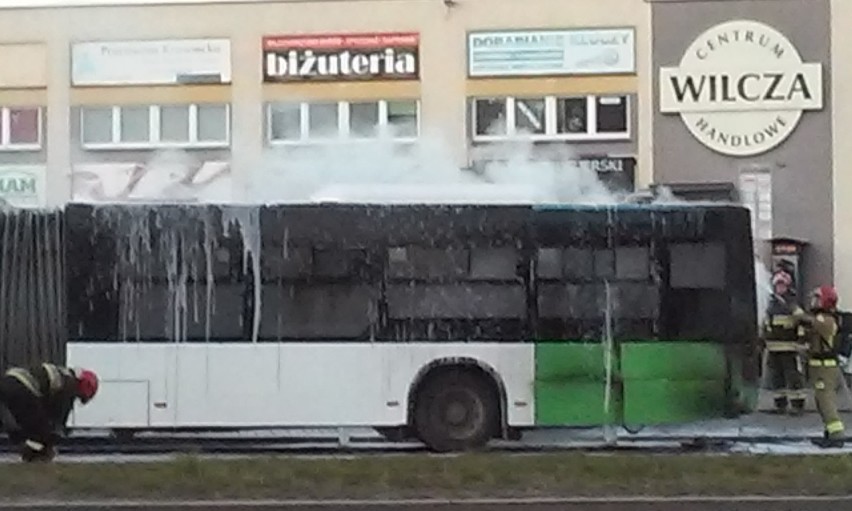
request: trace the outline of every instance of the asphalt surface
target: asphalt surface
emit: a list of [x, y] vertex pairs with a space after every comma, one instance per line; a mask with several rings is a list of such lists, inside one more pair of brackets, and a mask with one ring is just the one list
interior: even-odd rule
[[349, 502], [187, 502], [179, 503], [157, 502], [148, 503], [90, 502], [73, 503], [0, 505], [0, 510], [23, 509], [42, 511], [111, 509], [126, 511], [184, 511], [192, 509], [207, 509], [221, 511], [269, 511], [275, 509], [321, 511], [389, 511], [394, 510], [417, 511], [684, 511], [831, 511], [852, 508], [852, 498], [812, 498], [775, 497], [771, 498], [734, 498], [620, 499], [616, 500], [596, 499], [494, 501], [425, 501]]

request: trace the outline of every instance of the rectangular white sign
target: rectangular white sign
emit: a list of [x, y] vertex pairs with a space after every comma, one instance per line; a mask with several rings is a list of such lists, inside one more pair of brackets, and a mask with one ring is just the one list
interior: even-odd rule
[[81, 42], [72, 45], [72, 86], [155, 85], [202, 84], [227, 84], [231, 82], [231, 60], [230, 41], [226, 39], [175, 39], [167, 40]]
[[804, 63], [794, 69], [741, 69], [733, 68], [722, 70], [702, 69], [660, 68], [660, 109], [662, 113], [759, 111], [818, 110], [823, 108], [822, 64], [818, 63]]
[[2, 165], [0, 169], [0, 200], [16, 207], [42, 207], [46, 204], [45, 185], [46, 167], [42, 166], [14, 165]]
[[486, 32], [472, 32], [468, 34], [468, 73], [470, 77], [536, 76], [607, 74], [627, 74], [636, 72], [635, 53], [635, 28], [589, 28], [582, 29]]

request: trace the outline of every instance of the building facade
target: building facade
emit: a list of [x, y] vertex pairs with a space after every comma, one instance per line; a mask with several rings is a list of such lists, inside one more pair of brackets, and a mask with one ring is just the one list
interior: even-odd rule
[[[597, 1], [536, 0], [536, 9], [523, 8], [511, 0], [423, 1], [419, 0], [321, 1], [284, 1], [274, 2], [219, 2], [167, 5], [84, 6], [4, 10], [0, 25], [0, 75], [0, 100], [13, 135], [0, 150], [0, 162], [15, 176], [27, 171], [40, 177], [32, 201], [51, 205], [81, 198], [117, 198], [145, 187], [145, 172], [178, 173], [177, 179], [199, 186], [227, 172], [236, 188], [245, 184], [254, 168], [285, 167], [302, 152], [322, 152], [325, 144], [356, 143], [378, 137], [389, 140], [390, 153], [406, 153], [415, 141], [428, 140], [455, 169], [476, 168], [505, 156], [493, 148], [522, 142], [535, 159], [567, 154], [578, 165], [596, 169], [605, 181], [631, 190], [642, 167], [638, 160], [642, 117], [638, 76], [651, 74], [643, 66], [649, 27], [647, 5], [633, 0], [607, 0], [613, 9], [601, 10]], [[168, 170], [181, 165], [189, 170]]]
[[[832, 109], [831, 0], [749, 0], [739, 1], [693, 0], [669, 1], [652, 1], [652, 15], [654, 86], [653, 159], [654, 181], [666, 183], [705, 183], [732, 184], [737, 199], [748, 205], [753, 211], [753, 232], [759, 243], [756, 248], [771, 271], [784, 270], [791, 272], [801, 291], [832, 279], [834, 271], [833, 167]], [[790, 254], [771, 254], [770, 239], [789, 238], [806, 243], [799, 268], [794, 259], [789, 265], [778, 264], [791, 258]]]
[[852, 77], [852, 49], [841, 40], [845, 21], [852, 21], [852, 4], [846, 0], [500, 0], [280, 0], [147, 5], [131, 0], [82, 3], [109, 5], [4, 8], [0, 21], [0, 197], [19, 205], [58, 205], [70, 200], [153, 195], [145, 176], [159, 172], [178, 184], [203, 187], [227, 174], [230, 189], [257, 183], [256, 168], [287, 169], [302, 154], [325, 155], [327, 148], [382, 138], [388, 155], [406, 155], [418, 141], [431, 148], [425, 162], [440, 161], [455, 169], [475, 169], [508, 157], [505, 149], [520, 146], [531, 159], [563, 158], [592, 169], [611, 187], [630, 191], [656, 183], [679, 187], [695, 186], [749, 205], [753, 212], [757, 251], [769, 261], [768, 239], [791, 238], [807, 242], [798, 278], [804, 288], [832, 280], [843, 296], [852, 295], [852, 236], [844, 227], [852, 218], [844, 199], [852, 181], [844, 166], [852, 157], [852, 147], [841, 138], [852, 122], [852, 106], [837, 100]]

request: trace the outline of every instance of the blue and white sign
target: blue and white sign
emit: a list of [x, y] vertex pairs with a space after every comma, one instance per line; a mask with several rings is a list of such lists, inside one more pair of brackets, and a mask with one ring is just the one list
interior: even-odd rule
[[228, 84], [231, 80], [231, 49], [229, 39], [170, 39], [164, 40], [110, 41], [81, 42], [72, 44], [72, 86], [172, 85], [191, 84]]
[[635, 73], [635, 28], [591, 28], [587, 29], [475, 32], [468, 33], [468, 73], [470, 77], [490, 77], [560, 75], [619, 74]]

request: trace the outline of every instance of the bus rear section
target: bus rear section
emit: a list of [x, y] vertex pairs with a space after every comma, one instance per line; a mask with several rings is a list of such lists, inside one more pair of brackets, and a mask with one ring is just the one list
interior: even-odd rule
[[609, 424], [631, 426], [680, 423], [719, 417], [732, 417], [755, 409], [758, 380], [757, 322], [751, 237], [747, 210], [733, 206], [623, 207], [607, 209], [567, 209], [539, 210], [535, 215], [533, 241], [538, 252], [533, 293], [535, 297], [536, 426]]
[[734, 207], [686, 207], [534, 208], [527, 206], [361, 205], [288, 206], [69, 205], [66, 211], [69, 362], [95, 368], [104, 378], [100, 398], [74, 414], [74, 427], [124, 429], [188, 429], [369, 426], [393, 438], [415, 437], [440, 451], [475, 448], [492, 438], [535, 427], [616, 424], [636, 425], [681, 422], [734, 414], [750, 408], [756, 387], [754, 281], [747, 210]]

